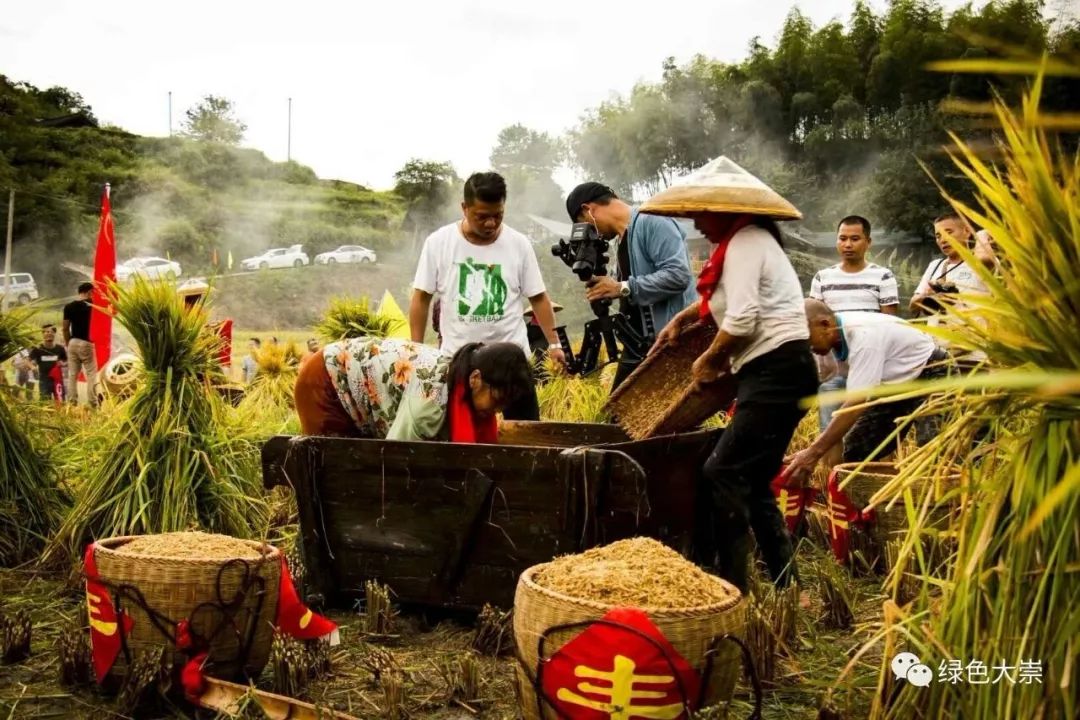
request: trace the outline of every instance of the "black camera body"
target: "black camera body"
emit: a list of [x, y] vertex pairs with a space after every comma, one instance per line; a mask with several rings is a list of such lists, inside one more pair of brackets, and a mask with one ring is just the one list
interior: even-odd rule
[[600, 237], [595, 226], [590, 223], [574, 223], [572, 228], [569, 242], [561, 239], [551, 250], [553, 255], [560, 258], [578, 277], [581, 281], [586, 282], [594, 276], [603, 276], [607, 274], [608, 252], [610, 246], [608, 241]]
[[[575, 356], [564, 328], [557, 328], [559, 339], [567, 359], [567, 369], [574, 374], [587, 375], [597, 368], [601, 345], [606, 346], [608, 362], [617, 362], [621, 354], [616, 338], [639, 357], [644, 357], [652, 343], [656, 331], [651, 325], [651, 316], [644, 314], [646, 336], [633, 329], [624, 313], [610, 313], [612, 301], [606, 298], [589, 303], [597, 319], [586, 323], [582, 347]], [[591, 285], [592, 278], [607, 276], [608, 270], [610, 242], [600, 236], [595, 226], [590, 223], [573, 223], [569, 241], [561, 239], [551, 250], [553, 255], [561, 259], [581, 281]]]

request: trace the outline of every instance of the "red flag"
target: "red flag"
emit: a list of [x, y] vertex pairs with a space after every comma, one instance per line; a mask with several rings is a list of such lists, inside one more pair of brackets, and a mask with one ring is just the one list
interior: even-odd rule
[[97, 368], [101, 371], [111, 355], [112, 309], [109, 284], [115, 281], [116, 256], [114, 227], [110, 202], [110, 186], [106, 183], [102, 198], [102, 204], [94, 267], [94, 287], [91, 300], [93, 307], [90, 324], [89, 337], [95, 348]]
[[783, 477], [784, 469], [783, 465], [771, 484], [772, 490], [790, 533], [795, 533], [805, 514], [807, 507], [812, 503], [817, 491], [811, 487], [804, 487], [801, 483], [787, 480]]
[[876, 521], [876, 514], [873, 509], [867, 510], [858, 509], [844, 491], [840, 489], [837, 470], [832, 469], [827, 482], [827, 500], [829, 512], [831, 544], [834, 556], [839, 562], [846, 564], [849, 559], [850, 533], [857, 528], [863, 530]]

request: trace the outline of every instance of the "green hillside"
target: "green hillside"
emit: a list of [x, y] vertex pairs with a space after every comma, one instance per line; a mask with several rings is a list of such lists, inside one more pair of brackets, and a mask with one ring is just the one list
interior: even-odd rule
[[62, 268], [61, 263], [92, 264], [101, 189], [105, 182], [111, 183], [120, 259], [139, 254], [167, 254], [183, 264], [186, 275], [214, 272], [215, 250], [219, 271], [224, 271], [230, 251], [235, 261], [273, 246], [300, 243], [311, 256], [344, 243], [361, 243], [382, 251], [393, 248], [404, 213], [404, 202], [394, 193], [376, 192], [352, 183], [319, 179], [311, 169], [296, 162], [274, 163], [259, 151], [182, 137], [143, 138], [113, 127], [100, 127], [91, 109], [78, 94], [62, 88], [41, 89], [0, 76], [0, 188], [16, 190], [13, 270], [34, 273], [43, 294], [65, 292], [75, 276]]

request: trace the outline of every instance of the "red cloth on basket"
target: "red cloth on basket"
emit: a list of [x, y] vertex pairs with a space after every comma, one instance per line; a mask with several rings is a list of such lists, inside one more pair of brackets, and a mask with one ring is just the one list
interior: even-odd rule
[[122, 647], [121, 632], [128, 634], [132, 630], [133, 622], [126, 612], [118, 618], [110, 593], [99, 578], [94, 552], [96, 544], [91, 542], [87, 547], [84, 557], [84, 570], [86, 577], [86, 594], [92, 651], [92, 659], [96, 679], [99, 684], [103, 681], [112, 667]]

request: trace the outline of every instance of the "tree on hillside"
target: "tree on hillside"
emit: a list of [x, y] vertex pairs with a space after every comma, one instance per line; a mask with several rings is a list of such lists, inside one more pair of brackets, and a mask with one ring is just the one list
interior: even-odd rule
[[414, 231], [414, 242], [421, 233], [425, 233], [433, 229], [447, 219], [457, 187], [461, 181], [451, 163], [430, 161], [412, 158], [394, 175], [395, 183], [394, 192], [405, 200], [407, 209], [404, 223]]
[[518, 123], [501, 130], [490, 156], [491, 167], [506, 179], [508, 187], [508, 206], [513, 214], [532, 213], [550, 216], [561, 216], [563, 204], [560, 189], [552, 177], [554, 170], [563, 162], [565, 148], [562, 142], [546, 133], [533, 130]]
[[210, 95], [206, 95], [201, 102], [186, 111], [186, 117], [182, 124], [182, 133], [198, 140], [217, 142], [229, 145], [237, 145], [242, 141], [247, 125], [234, 116], [234, 103], [226, 98]]

